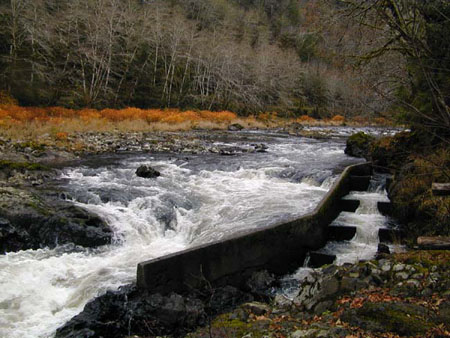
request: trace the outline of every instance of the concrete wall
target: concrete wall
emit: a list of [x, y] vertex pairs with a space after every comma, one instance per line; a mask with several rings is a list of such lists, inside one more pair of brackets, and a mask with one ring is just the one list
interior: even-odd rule
[[201, 285], [205, 280], [215, 285], [229, 284], [238, 286], [245, 282], [253, 271], [265, 269], [276, 274], [284, 274], [289, 273], [301, 266], [308, 251], [315, 250], [321, 247], [326, 243], [328, 226], [337, 216], [341, 210], [339, 200], [347, 194], [354, 185], [351, 180], [351, 176], [368, 176], [371, 172], [371, 165], [366, 163], [347, 167], [324, 198], [314, 211], [292, 221], [274, 225], [255, 230], [237, 233], [229, 238], [137, 264], [137, 286], [141, 288], [163, 293], [175, 291], [182, 292]]

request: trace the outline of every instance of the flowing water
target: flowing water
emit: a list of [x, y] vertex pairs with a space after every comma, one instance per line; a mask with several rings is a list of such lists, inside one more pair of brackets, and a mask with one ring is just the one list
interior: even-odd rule
[[[312, 210], [326, 193], [337, 175], [346, 166], [359, 161], [346, 156], [343, 151], [345, 144], [340, 139], [321, 141], [272, 134], [263, 136], [268, 148], [266, 153], [241, 154], [236, 156], [202, 155], [131, 155], [94, 158], [77, 167], [63, 169], [59, 182], [68, 192], [75, 204], [98, 214], [109, 223], [115, 234], [113, 244], [93, 250], [62, 246], [55, 249], [28, 250], [0, 256], [0, 337], [51, 337], [56, 329], [82, 310], [87, 302], [97, 296], [134, 281], [137, 263], [146, 260], [226, 237], [235, 232], [265, 226], [297, 217]], [[150, 164], [162, 173], [161, 177], [152, 180], [135, 177], [135, 169], [142, 164]], [[256, 135], [249, 134], [245, 142], [250, 142]], [[242, 140], [236, 140], [235, 145], [242, 146]], [[363, 211], [354, 217], [365, 217]]]
[[378, 211], [377, 202], [389, 202], [386, 192], [382, 186], [373, 185], [367, 192], [351, 192], [346, 198], [360, 201], [360, 205], [354, 213], [350, 212], [342, 212], [332, 224], [336, 226], [352, 226], [356, 227], [356, 233], [353, 239], [349, 241], [335, 242], [330, 242], [320, 251], [322, 252], [336, 255], [336, 264], [341, 265], [345, 263], [353, 263], [360, 260], [366, 260], [374, 258], [378, 248], [379, 240], [378, 233], [380, 228], [390, 227], [392, 221], [390, 218], [383, 215]]
[[[381, 228], [394, 228], [398, 225], [390, 218], [381, 214], [378, 209], [377, 202], [389, 202], [385, 188], [385, 181], [386, 177], [383, 175], [375, 175], [372, 179], [368, 191], [364, 192], [352, 191], [343, 199], [359, 200], [360, 204], [355, 212], [341, 212], [337, 218], [330, 224], [334, 226], [352, 226], [356, 227], [356, 234], [351, 240], [343, 241], [329, 241], [319, 252], [332, 255], [336, 255], [335, 264], [340, 265], [347, 263], [353, 263], [363, 260], [369, 260], [375, 258], [378, 249], [379, 239], [378, 233]], [[293, 274], [284, 277], [282, 281], [282, 287], [276, 292], [291, 300], [299, 293], [299, 281], [307, 280], [321, 269], [308, 268], [308, 256], [304, 265]], [[399, 252], [404, 250], [403, 246], [394, 244], [389, 244], [390, 252]]]

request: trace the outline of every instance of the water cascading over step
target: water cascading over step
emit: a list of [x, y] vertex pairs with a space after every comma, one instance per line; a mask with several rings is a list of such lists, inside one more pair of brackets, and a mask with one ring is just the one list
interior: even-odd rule
[[[380, 202], [385, 203], [389, 202], [384, 186], [384, 177], [380, 175], [376, 175], [370, 182], [368, 191], [353, 191], [348, 195], [343, 198], [343, 202], [353, 202], [343, 204], [350, 205], [355, 205], [354, 201], [359, 201], [359, 205], [354, 212], [348, 211], [343, 211], [330, 225], [331, 241], [323, 248], [311, 255], [324, 255], [323, 259], [316, 259], [317, 262], [325, 263], [329, 263], [333, 262], [339, 265], [346, 263], [352, 263], [362, 260], [374, 259], [377, 251], [379, 242], [379, 233], [380, 229], [390, 229], [393, 225], [393, 221], [388, 217], [380, 213], [378, 206]], [[330, 257], [326, 262], [326, 255]], [[331, 258], [335, 255], [335, 259]], [[394, 249], [393, 245], [390, 246]]]

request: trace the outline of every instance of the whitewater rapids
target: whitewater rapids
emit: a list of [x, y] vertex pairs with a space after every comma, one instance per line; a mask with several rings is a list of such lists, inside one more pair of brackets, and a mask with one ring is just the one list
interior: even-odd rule
[[[63, 246], [53, 249], [27, 250], [0, 256], [0, 336], [12, 338], [52, 337], [57, 328], [82, 311], [88, 301], [110, 290], [117, 290], [120, 286], [135, 282], [136, 263], [223, 238], [239, 231], [262, 227], [298, 217], [313, 210], [329, 189], [333, 181], [344, 167], [360, 161], [346, 156], [342, 139], [322, 141], [274, 135], [264, 136], [269, 149], [266, 153], [240, 154], [233, 156], [220, 156], [216, 154], [191, 155], [137, 155], [117, 156], [112, 159], [99, 158], [77, 167], [62, 170], [59, 184], [67, 191], [73, 203], [97, 214], [109, 224], [114, 232], [114, 244], [92, 250]], [[163, 174], [153, 181], [135, 176], [136, 167], [148, 163]], [[241, 146], [238, 141], [233, 146]]]

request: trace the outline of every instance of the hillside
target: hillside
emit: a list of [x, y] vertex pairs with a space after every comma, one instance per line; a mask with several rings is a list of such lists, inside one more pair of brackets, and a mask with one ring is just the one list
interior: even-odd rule
[[0, 4], [0, 88], [7, 91], [23, 105], [108, 108], [134, 107], [228, 110], [246, 114], [264, 111], [275, 111], [290, 115], [308, 114], [314, 117], [325, 117], [335, 114], [351, 116], [385, 112], [389, 105], [373, 87], [389, 71], [388, 64], [383, 62], [363, 68], [354, 68], [355, 59], [350, 57], [361, 50], [361, 43], [368, 35], [341, 11], [342, 7], [337, 1], [255, 0], [179, 0], [75, 1], [38, 1], [10, 0]]

